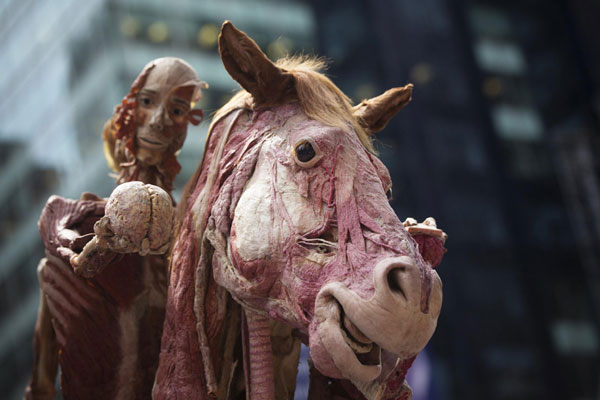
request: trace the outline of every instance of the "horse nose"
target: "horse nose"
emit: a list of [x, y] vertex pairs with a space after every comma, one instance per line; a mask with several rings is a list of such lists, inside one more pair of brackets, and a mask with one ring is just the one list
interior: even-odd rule
[[419, 296], [420, 288], [420, 274], [418, 269], [411, 257], [405, 256], [384, 259], [377, 264], [374, 271], [375, 277], [375, 289], [380, 297], [402, 299], [410, 303], [415, 299], [415, 295]]
[[[396, 293], [406, 298], [406, 294], [405, 294], [404, 290], [406, 290], [406, 281], [405, 277], [406, 273], [406, 266], [401, 265], [388, 271], [387, 278], [387, 284], [389, 289], [392, 293]], [[402, 289], [404, 285], [405, 289]]]
[[[390, 258], [384, 259], [377, 264], [374, 271], [375, 291], [377, 296], [381, 302], [394, 304], [399, 303], [404, 303], [410, 307], [414, 307], [423, 310], [422, 303], [425, 298], [429, 311], [433, 316], [437, 316], [441, 308], [442, 288], [441, 281], [435, 271], [422, 271], [412, 258], [404, 256]], [[431, 274], [428, 281], [424, 274]]]

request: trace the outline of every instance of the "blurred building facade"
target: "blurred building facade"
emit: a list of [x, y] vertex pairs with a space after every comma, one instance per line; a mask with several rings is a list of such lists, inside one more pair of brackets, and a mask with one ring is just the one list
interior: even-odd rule
[[[272, 58], [302, 50], [331, 58], [330, 76], [355, 102], [408, 82], [415, 83], [414, 99], [379, 137], [379, 150], [394, 179], [394, 206], [400, 218], [433, 216], [449, 235], [448, 252], [439, 272], [446, 288], [440, 326], [427, 350], [433, 367], [430, 399], [595, 399], [599, 392], [600, 200], [598, 165], [600, 58], [594, 51], [599, 9], [585, 1], [437, 0], [219, 1], [178, 0], [168, 3], [156, 0], [25, 1], [7, 0], [0, 7], [0, 55], [5, 55], [0, 70], [0, 216], [0, 366], [0, 392], [19, 399], [30, 372], [32, 335], [39, 297], [35, 268], [43, 253], [35, 222], [49, 194], [77, 197], [85, 190], [107, 197], [114, 185], [105, 165], [100, 137], [102, 126], [145, 63], [158, 56], [178, 56], [190, 62], [210, 87], [200, 105], [208, 116], [229, 98], [236, 86], [224, 70], [216, 52], [216, 40], [221, 21], [229, 19], [252, 36]], [[177, 182], [179, 190], [200, 161], [207, 123], [190, 128], [180, 159], [184, 168]]]
[[599, 318], [600, 275], [598, 223], [598, 178], [599, 88], [597, 39], [600, 35], [596, 19], [600, 13], [598, 6], [583, 1], [567, 2], [475, 0], [371, 1], [315, 1], [321, 52], [334, 58], [331, 72], [357, 100], [412, 81], [415, 85], [413, 100], [380, 136], [380, 152], [394, 179], [395, 208], [399, 216], [436, 217], [439, 226], [449, 233], [448, 252], [439, 270], [444, 284], [444, 304], [438, 328], [428, 349], [433, 368], [432, 399], [595, 399], [600, 395]]

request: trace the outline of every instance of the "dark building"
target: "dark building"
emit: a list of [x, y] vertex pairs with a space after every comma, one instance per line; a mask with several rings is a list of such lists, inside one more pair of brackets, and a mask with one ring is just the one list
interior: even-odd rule
[[409, 82], [416, 84], [412, 101], [381, 135], [379, 150], [394, 179], [394, 205], [400, 217], [436, 217], [439, 226], [449, 233], [448, 250], [439, 272], [444, 282], [444, 304], [439, 325], [428, 350], [433, 362], [433, 399], [595, 399], [599, 394], [600, 369], [599, 320], [600, 293], [598, 155], [598, 70], [598, 6], [583, 2], [406, 0], [402, 1], [313, 1], [318, 21], [320, 53], [333, 58], [331, 74], [357, 100]]

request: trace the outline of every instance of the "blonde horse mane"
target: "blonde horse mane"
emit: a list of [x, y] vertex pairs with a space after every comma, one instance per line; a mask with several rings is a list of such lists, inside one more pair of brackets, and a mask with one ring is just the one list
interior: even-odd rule
[[[327, 67], [327, 62], [322, 58], [303, 55], [285, 57], [278, 60], [275, 65], [293, 74], [295, 79], [296, 99], [308, 117], [329, 126], [338, 127], [345, 130], [350, 124], [361, 142], [368, 151], [375, 154], [372, 141], [370, 137], [353, 113], [352, 102], [324, 73]], [[211, 133], [214, 123], [235, 109], [240, 108], [252, 109], [252, 97], [246, 90], [240, 90], [227, 103], [216, 112], [209, 129]]]

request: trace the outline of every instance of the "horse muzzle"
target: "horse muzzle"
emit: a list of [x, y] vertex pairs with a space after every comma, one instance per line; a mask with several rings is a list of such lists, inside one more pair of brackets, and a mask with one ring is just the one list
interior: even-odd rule
[[[341, 282], [328, 283], [318, 293], [315, 304], [315, 318], [311, 332], [311, 356], [317, 368], [324, 374], [334, 378], [344, 378], [359, 382], [368, 382], [377, 378], [381, 373], [381, 349], [404, 359], [414, 356], [425, 347], [435, 330], [442, 303], [442, 283], [437, 273], [429, 268], [419, 268], [410, 257], [402, 256], [380, 260], [373, 270], [373, 280], [374, 290], [370, 299], [364, 299]], [[429, 280], [424, 276], [429, 273]], [[312, 337], [315, 333], [319, 337]]]

